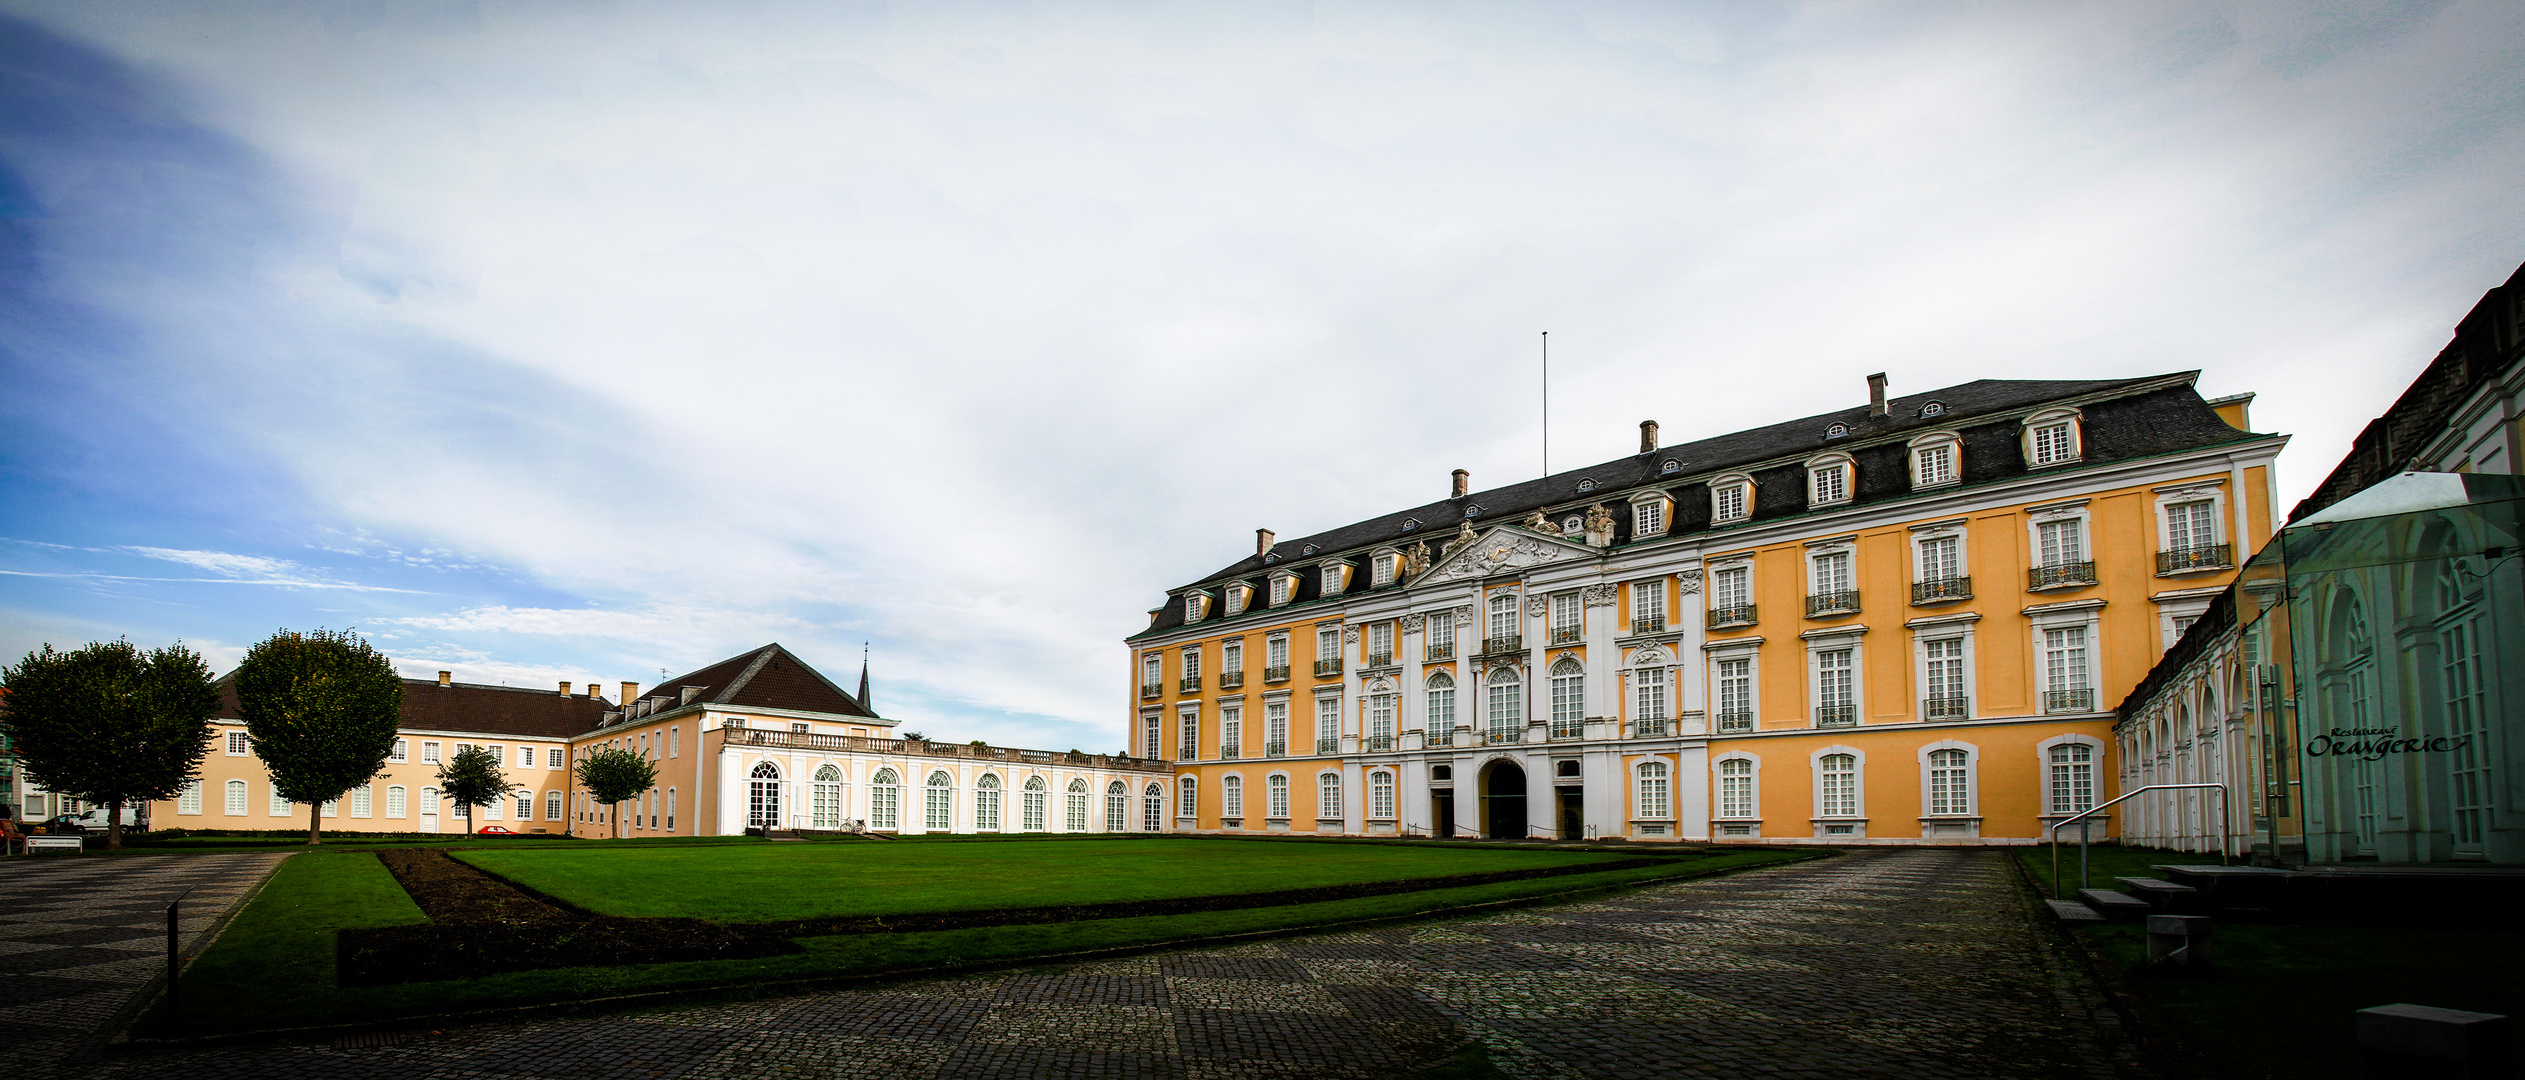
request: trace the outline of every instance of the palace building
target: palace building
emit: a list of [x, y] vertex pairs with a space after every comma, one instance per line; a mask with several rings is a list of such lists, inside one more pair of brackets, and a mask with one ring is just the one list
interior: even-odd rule
[[1879, 375], [1864, 406], [1667, 447], [1644, 422], [1638, 455], [1479, 492], [1459, 470], [1447, 498], [1286, 541], [1260, 529], [1255, 553], [1174, 590], [1129, 645], [1133, 754], [1172, 762], [1168, 829], [1201, 832], [1858, 843], [2033, 843], [2055, 822], [2109, 800], [2118, 776], [2110, 710], [2236, 575], [2237, 562], [2273, 530], [2273, 462], [2286, 438], [2249, 430], [2246, 395], [2205, 402], [2189, 373], [2095, 382], [1987, 380], [1891, 399]]
[[[870, 707], [866, 670], [854, 696], [778, 644], [771, 644], [663, 682], [643, 697], [636, 682], [622, 682], [620, 704], [605, 700], [593, 681], [578, 693], [566, 682], [556, 691], [457, 683], [443, 670], [436, 681], [406, 679], [398, 738], [380, 776], [321, 810], [326, 829], [357, 832], [458, 832], [493, 824], [520, 833], [570, 833], [581, 836], [734, 835], [751, 828], [975, 833], [1157, 831], [1169, 770], [1161, 763], [1112, 756], [958, 744], [903, 737]], [[151, 804], [149, 818], [155, 828], [281, 830], [305, 827], [309, 808], [278, 798], [223, 680], [223, 701], [200, 780], [177, 798]], [[464, 817], [440, 795], [436, 773], [457, 748], [471, 744], [492, 749], [522, 791]], [[600, 748], [630, 749], [657, 766], [655, 787], [623, 805], [596, 804], [573, 779], [576, 762]]]

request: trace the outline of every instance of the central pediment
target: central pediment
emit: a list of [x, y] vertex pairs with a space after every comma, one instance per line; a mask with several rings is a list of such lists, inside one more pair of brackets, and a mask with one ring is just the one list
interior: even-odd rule
[[1507, 525], [1498, 525], [1467, 540], [1456, 541], [1415, 584], [1485, 577], [1573, 559], [1594, 557], [1598, 552], [1584, 544]]

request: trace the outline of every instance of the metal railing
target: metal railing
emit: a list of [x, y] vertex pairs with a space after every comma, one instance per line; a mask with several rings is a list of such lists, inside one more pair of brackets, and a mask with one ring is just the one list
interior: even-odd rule
[[2157, 552], [2157, 574], [2167, 574], [2191, 570], [2226, 568], [2232, 566], [2232, 544], [2207, 544]]
[[1522, 651], [1522, 635], [1509, 635], [1507, 636], [1486, 638], [1484, 644], [1484, 654], [1512, 653]]
[[1221, 690], [1231, 690], [1241, 688], [1244, 682], [1244, 673], [1240, 670], [1222, 671], [1219, 677]]
[[1819, 592], [1808, 595], [1806, 602], [1806, 613], [1809, 618], [1829, 615], [1854, 614], [1860, 611], [1860, 591], [1852, 589]]
[[1557, 626], [1550, 629], [1549, 643], [1557, 645], [1578, 642], [1581, 637], [1581, 628], [1573, 626]]
[[1395, 739], [1389, 735], [1370, 735], [1365, 738], [1365, 752], [1386, 752], [1395, 749]]
[[1325, 677], [1341, 674], [1343, 661], [1337, 658], [1328, 660], [1317, 660], [1313, 666], [1313, 674], [1318, 677]]
[[[2221, 825], [2221, 864], [2228, 864], [2235, 840], [2228, 814], [2225, 786], [2219, 783], [2198, 782], [2190, 783], [2148, 785], [2125, 793], [2106, 802], [2079, 812], [2052, 825], [2047, 831], [2052, 854], [2052, 897], [2060, 900], [2059, 830], [2070, 824], [2079, 823], [2108, 808], [2139, 795], [2152, 791], [2205, 789], [2219, 791], [2219, 817]], [[2080, 851], [2082, 889], [2091, 887], [2091, 873], [2087, 850], [2090, 836], [2082, 825]]]
[[1183, 677], [1179, 681], [1179, 693], [1196, 693], [1201, 690], [1203, 683], [1202, 677], [1196, 674]]
[[1632, 634], [1639, 635], [1662, 633], [1666, 628], [1666, 621], [1663, 615], [1655, 615], [1634, 618], [1632, 622]]
[[1912, 583], [1912, 603], [1916, 605], [1973, 598], [1970, 576], [1957, 576]]
[[1163, 683], [1151, 682], [1141, 684], [1141, 696], [1145, 698], [1152, 698], [1161, 696], [1163, 691]]
[[1223, 743], [1219, 747], [1218, 759], [1223, 760], [1236, 760], [1241, 758], [1241, 747], [1232, 743]]
[[1720, 629], [1755, 625], [1757, 621], [1757, 604], [1743, 604], [1710, 608], [1707, 614], [1707, 628]]
[[801, 733], [729, 726], [724, 733], [730, 745], [829, 751], [851, 751], [1014, 762], [1072, 764], [1094, 767], [1146, 771], [1166, 771], [1166, 763], [1129, 756], [1058, 752], [918, 740]]
[[1584, 722], [1555, 720], [1549, 723], [1549, 737], [1555, 740], [1584, 738]]
[[1494, 745], [1515, 743], [1522, 742], [1522, 728], [1503, 729], [1494, 728], [1487, 731], [1487, 742]]
[[1428, 661], [1442, 661], [1453, 660], [1455, 653], [1455, 647], [1452, 641], [1427, 644], [1424, 657]]
[[1969, 717], [1970, 698], [1965, 695], [1933, 695], [1923, 699], [1923, 717], [1934, 720], [1961, 719]]
[[1337, 754], [1340, 750], [1340, 737], [1319, 737], [1316, 741], [1316, 754]]
[[1286, 742], [1266, 742], [1264, 746], [1264, 756], [1268, 758], [1278, 758], [1287, 756]]
[[1752, 710], [1738, 709], [1736, 710], [1720, 710], [1714, 714], [1718, 731], [1722, 733], [1744, 732], [1754, 730], [1754, 715]]
[[2094, 562], [2090, 560], [2033, 567], [2029, 569], [2029, 590], [2041, 590], [2072, 585], [2092, 585], [2097, 583]]
[[1197, 745], [1188, 743], [1180, 746], [1177, 761], [1188, 762], [1198, 760]]
[[1290, 679], [1290, 666], [1283, 665], [1274, 667], [1265, 667], [1264, 672], [1264, 681], [1269, 682], [1284, 682]]
[[1663, 717], [1638, 718], [1633, 721], [1633, 736], [1639, 738], [1666, 737], [1669, 733], [1669, 721]]
[[2086, 712], [2095, 711], [2096, 693], [2093, 689], [2044, 691], [2043, 704], [2045, 713]]
[[1856, 722], [1855, 704], [1818, 705], [1814, 710], [1814, 727], [1831, 727], [1854, 726]]
[[1454, 737], [1451, 729], [1424, 732], [1424, 745], [1433, 748], [1451, 747], [1454, 743]]
[[1364, 667], [1379, 668], [1393, 665], [1393, 654], [1388, 652], [1371, 654], [1364, 659]]

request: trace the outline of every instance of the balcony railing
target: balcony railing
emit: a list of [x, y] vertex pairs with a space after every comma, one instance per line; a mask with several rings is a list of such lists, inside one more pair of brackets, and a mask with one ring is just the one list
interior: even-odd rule
[[1487, 742], [1491, 744], [1505, 744], [1522, 742], [1522, 728], [1493, 728], [1486, 732]]
[[1071, 764], [1098, 768], [1164, 772], [1169, 766], [1153, 759], [1111, 755], [1060, 752], [972, 745], [968, 744], [777, 731], [730, 726], [726, 736], [730, 745], [824, 751], [843, 751], [1029, 763]]
[[1968, 718], [1970, 711], [1970, 701], [1967, 695], [1932, 695], [1923, 700], [1922, 717], [1932, 720], [1947, 720]]
[[1197, 693], [1202, 689], [1203, 681], [1202, 677], [1198, 674], [1183, 677], [1179, 682], [1179, 693]]
[[1182, 762], [1198, 761], [1197, 746], [1190, 744], [1186, 744], [1179, 747], [1179, 755], [1175, 760]]
[[1755, 625], [1757, 621], [1757, 604], [1742, 604], [1710, 608], [1707, 615], [1707, 625], [1709, 629], [1722, 629]]
[[1832, 590], [1810, 594], [1807, 598], [1806, 613], [1809, 618], [1859, 613], [1860, 609], [1860, 592], [1856, 590]]
[[1370, 735], [1365, 738], [1365, 748], [1367, 752], [1386, 752], [1395, 749], [1393, 736], [1384, 735]]
[[1523, 651], [1521, 634], [1486, 638], [1484, 644], [1484, 654], [1492, 654], [1513, 653]]
[[1946, 578], [1917, 582], [1912, 585], [1912, 604], [1921, 605], [1969, 599], [1973, 596], [1970, 576], [1956, 576]]
[[1240, 670], [1232, 670], [1230, 671], [1223, 671], [1219, 677], [1221, 690], [1231, 690], [1241, 688], [1244, 682], [1244, 673]]
[[1338, 658], [1313, 662], [1313, 674], [1318, 677], [1327, 677], [1341, 674], [1343, 661]]
[[1388, 652], [1370, 654], [1365, 658], [1364, 666], [1372, 668], [1388, 667], [1393, 665], [1393, 655]]
[[2157, 574], [2164, 575], [2197, 570], [2222, 569], [2232, 566], [2232, 544], [2211, 544], [2194, 546], [2159, 552], [2157, 556]]
[[1634, 737], [1648, 738], [1653, 737], [1663, 737], [1669, 734], [1669, 719], [1659, 717], [1634, 719], [1633, 730]]
[[1578, 642], [1581, 637], [1581, 628], [1573, 626], [1559, 626], [1551, 628], [1549, 640], [1551, 644], [1558, 645]]
[[1817, 706], [1814, 711], [1814, 724], [1818, 727], [1832, 727], [1855, 726], [1857, 717], [1855, 704], [1832, 704]]
[[1316, 754], [1337, 754], [1340, 750], [1340, 737], [1319, 737], [1316, 741]]
[[1266, 742], [1264, 746], [1264, 756], [1268, 758], [1276, 758], [1285, 757], [1287, 753], [1287, 747], [1285, 742]]
[[2039, 566], [2029, 569], [2029, 590], [2037, 591], [2068, 586], [2096, 584], [2095, 565], [2092, 560]]
[[1270, 667], [1264, 668], [1264, 681], [1269, 682], [1284, 682], [1290, 679], [1290, 668], [1285, 665]]
[[1426, 660], [1433, 662], [1453, 660], [1455, 653], [1455, 647], [1452, 641], [1431, 643], [1426, 646]]
[[1236, 760], [1241, 758], [1241, 747], [1230, 743], [1221, 743], [1218, 756], [1222, 760]]
[[1718, 731], [1722, 733], [1747, 732], [1754, 730], [1755, 718], [1752, 710], [1742, 709], [1718, 710], [1714, 715]]
[[2044, 693], [2044, 712], [2049, 713], [2088, 712], [2095, 711], [2096, 696], [2094, 689], [2074, 689], [2070, 690], [2051, 690]]
[[1554, 740], [1577, 739], [1584, 737], [1584, 721], [1565, 721], [1555, 720], [1549, 724], [1549, 737]]
[[1427, 747], [1436, 748], [1451, 747], [1454, 743], [1454, 735], [1452, 729], [1442, 729], [1425, 732], [1424, 742]]
[[1149, 682], [1141, 684], [1141, 696], [1145, 698], [1161, 697], [1163, 684], [1158, 682]]
[[1662, 633], [1666, 628], [1666, 620], [1662, 614], [1634, 618], [1632, 622], [1632, 634], [1639, 635]]

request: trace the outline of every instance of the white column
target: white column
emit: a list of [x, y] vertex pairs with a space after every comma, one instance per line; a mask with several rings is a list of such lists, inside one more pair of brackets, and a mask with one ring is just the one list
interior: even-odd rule
[[711, 823], [717, 835], [741, 835], [745, 825], [745, 786], [741, 771], [741, 753], [735, 748], [723, 745], [719, 756], [718, 769], [720, 791], [717, 806], [716, 822]]
[[1686, 745], [1679, 753], [1673, 788], [1678, 834], [1681, 838], [1707, 840], [1712, 834], [1709, 819], [1711, 811], [1710, 793], [1711, 773], [1708, 748], [1704, 745]]
[[1523, 753], [1521, 763], [1525, 767], [1528, 837], [1557, 836], [1559, 831], [1557, 804], [1556, 779], [1552, 774], [1555, 767], [1548, 751], [1536, 747]]

